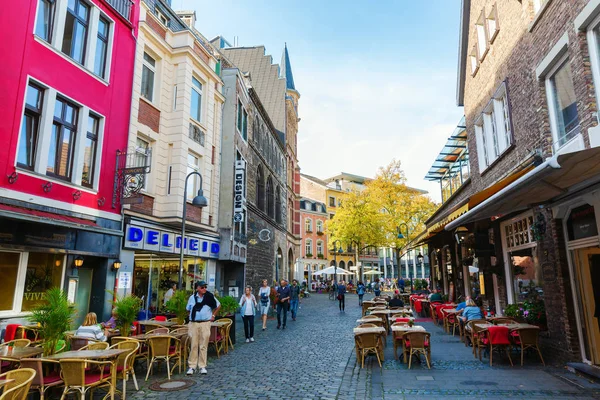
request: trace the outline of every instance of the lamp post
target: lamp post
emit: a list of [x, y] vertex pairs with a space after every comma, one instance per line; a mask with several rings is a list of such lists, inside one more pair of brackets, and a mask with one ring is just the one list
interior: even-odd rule
[[186, 214], [187, 202], [187, 189], [188, 179], [192, 176], [196, 175], [200, 178], [200, 182], [199, 189], [197, 194], [192, 201], [192, 205], [199, 207], [206, 207], [208, 203], [207, 199], [203, 196], [202, 183], [202, 177], [200, 173], [195, 170], [187, 175], [185, 180], [184, 187], [183, 207], [181, 235], [180, 252], [179, 274], [178, 285], [178, 289], [181, 290], [183, 289], [182, 285], [183, 271], [185, 235]]
[[[405, 223], [400, 223], [398, 227], [397, 228], [397, 239], [406, 239], [408, 244], [409, 238], [409, 232], [408, 225]], [[398, 273], [398, 279], [400, 279], [401, 273], [401, 249], [398, 245], [396, 248], [397, 255]], [[406, 236], [403, 235], [402, 231], [401, 229], [403, 225], [405, 228]], [[412, 290], [412, 279], [411, 281], [411, 292]], [[407, 270], [408, 268], [408, 262], [407, 264]]]
[[[339, 240], [336, 240], [333, 242], [334, 246], [334, 283], [337, 283], [337, 257], [338, 247], [337, 247], [340, 242]], [[339, 249], [340, 253], [342, 249], [340, 245]]]
[[[424, 261], [424, 256], [419, 252], [416, 258], [417, 258], [417, 263], [418, 261], [419, 266], [422, 266]], [[423, 273], [424, 274], [424, 270], [422, 267], [422, 271]], [[423, 275], [422, 277], [424, 280], [424, 275]], [[412, 282], [411, 280], [411, 284], [412, 286]]]

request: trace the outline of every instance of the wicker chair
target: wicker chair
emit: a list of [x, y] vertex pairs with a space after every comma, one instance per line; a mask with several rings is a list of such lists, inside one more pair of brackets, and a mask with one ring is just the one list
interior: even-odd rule
[[374, 333], [361, 333], [355, 335], [355, 342], [357, 353], [361, 360], [361, 368], [364, 368], [364, 361], [365, 357], [369, 354], [375, 354], [377, 358], [380, 369], [382, 365], [381, 362], [383, 359], [383, 350], [384, 346], [380, 334]]
[[220, 351], [224, 350], [224, 348], [227, 344], [228, 340], [225, 336], [226, 329], [219, 327], [210, 327], [210, 335], [209, 339], [208, 346], [212, 345], [215, 349], [218, 358], [220, 358]]
[[0, 379], [7, 380], [14, 380], [5, 385], [0, 400], [26, 400], [32, 382], [36, 374], [36, 371], [30, 368], [18, 368], [20, 369], [13, 370], [0, 375]]
[[[146, 381], [147, 381], [155, 361], [166, 361], [167, 367], [168, 378], [170, 381], [172, 370], [177, 366], [179, 366], [179, 373], [181, 373], [181, 341], [173, 336], [167, 335], [158, 335], [147, 338], [147, 342], [150, 350], [150, 361], [147, 370]], [[177, 364], [173, 365], [173, 368], [170, 367], [170, 359], [177, 359]], [[176, 345], [170, 345], [173, 340]]]
[[481, 359], [481, 350], [487, 349], [487, 345], [483, 339], [485, 338], [485, 328], [478, 328], [476, 325], [483, 322], [476, 322], [482, 320], [472, 320], [467, 323], [471, 329], [471, 339], [473, 347], [473, 353], [474, 357]]
[[168, 328], [166, 328], [162, 325], [156, 324], [144, 324], [143, 327], [143, 333], [149, 333], [154, 330], [159, 329], [167, 329], [168, 332]]
[[[480, 340], [484, 345], [489, 346], [490, 367], [492, 366], [493, 358], [493, 352], [495, 348], [504, 348], [507, 355], [509, 359], [511, 366], [513, 366], [512, 360], [510, 354], [510, 350], [511, 344], [509, 336], [509, 331], [508, 327], [504, 326], [490, 326], [486, 331], [484, 336]], [[481, 351], [480, 353], [480, 361], [481, 359]]]
[[358, 328], [373, 328], [377, 327], [377, 325], [369, 322], [370, 323], [363, 323], [358, 326]]
[[539, 329], [535, 328], [521, 328], [514, 331], [512, 338], [515, 345], [519, 347], [521, 352], [521, 366], [523, 366], [524, 353], [526, 349], [532, 348], [536, 349], [543, 365], [545, 365], [539, 346]]
[[189, 328], [185, 327], [170, 331], [170, 334], [173, 335], [181, 340], [181, 349], [182, 361], [183, 365], [186, 365], [187, 359], [189, 355], [191, 343], [191, 340], [188, 333], [188, 329]]
[[85, 346], [86, 346], [91, 343], [95, 343], [97, 341], [86, 337], [75, 336], [71, 336], [68, 338], [69, 342], [69, 347], [71, 351], [75, 351], [80, 349]]
[[14, 340], [7, 342], [3, 343], [2, 346], [10, 346], [22, 348], [24, 347], [28, 347], [31, 345], [31, 341], [28, 339], [14, 339]]
[[151, 330], [146, 330], [145, 334], [158, 334], [162, 335], [165, 334], [169, 334], [170, 331], [169, 328], [163, 327], [159, 327]]
[[431, 368], [430, 363], [431, 354], [430, 333], [426, 332], [406, 332], [404, 335], [405, 350], [407, 354], [409, 363], [408, 368], [411, 369], [412, 360], [412, 356], [422, 354], [425, 356], [426, 362], [429, 369]]
[[362, 316], [365, 316], [368, 311], [368, 308], [372, 306], [370, 303], [363, 302], [362, 307]]
[[[442, 308], [442, 313], [444, 317], [444, 330], [450, 333], [450, 328], [452, 331], [452, 336], [455, 336], [455, 331], [456, 329], [459, 325], [458, 319], [456, 314], [452, 313], [448, 313], [443, 309]], [[460, 327], [459, 329], [459, 334], [460, 332]]]
[[[92, 391], [99, 388], [108, 386], [110, 391], [112, 387], [111, 373], [106, 373], [104, 368], [113, 366], [110, 361], [101, 361], [82, 359], [60, 359], [61, 373], [61, 377], [65, 386], [60, 400], [64, 399], [66, 395], [72, 392], [78, 392], [83, 400], [88, 389]], [[86, 371], [86, 367], [91, 365], [94, 372]], [[93, 392], [91, 396], [93, 399]]]
[[[393, 331], [393, 328], [392, 331], [393, 339], [394, 355], [395, 359], [398, 359], [397, 351], [398, 347], [402, 348], [402, 345], [404, 332], [398, 331]], [[404, 326], [405, 324], [406, 323], [399, 322], [395, 322], [390, 326]]]
[[[464, 324], [465, 346], [467, 348], [469, 344], [469, 340], [473, 346], [473, 353], [475, 356], [475, 339], [476, 341], [475, 333], [473, 327], [474, 324], [484, 324], [488, 322], [484, 319], [476, 319], [468, 321]], [[467, 339], [468, 337], [469, 339], [468, 341]]]
[[[140, 347], [139, 342], [134, 340], [128, 340], [124, 341], [121, 341], [111, 346], [110, 349], [129, 350], [129, 351], [119, 355], [116, 361], [116, 370], [117, 376], [123, 379], [123, 389], [121, 393], [122, 400], [126, 400], [126, 387], [127, 381], [130, 375], [133, 377], [134, 385], [136, 390], [139, 391], [139, 389], [134, 368], [135, 357]], [[110, 368], [109, 370], [105, 372], [110, 372]]]
[[60, 376], [59, 367], [59, 361], [39, 358], [25, 358], [20, 361], [21, 368], [30, 368], [36, 371], [36, 374], [30, 386], [30, 390], [37, 390], [40, 395], [40, 400], [44, 400], [46, 391], [51, 388], [62, 386], [64, 383]]
[[517, 322], [513, 319], [508, 317], [494, 317], [496, 318], [492, 318], [489, 322], [490, 322], [495, 325], [504, 324], [514, 324]]
[[19, 326], [16, 333], [15, 338], [19, 338], [28, 339], [32, 341], [33, 342], [38, 341], [39, 334], [39, 330], [38, 329], [27, 326]]
[[109, 348], [109, 344], [106, 342], [94, 342], [82, 347], [78, 349], [78, 351], [89, 350], [105, 350]]
[[225, 353], [228, 353], [230, 345], [232, 350], [234, 350], [234, 346], [230, 335], [230, 330], [233, 323], [233, 321], [227, 318], [226, 318], [219, 320], [224, 323], [225, 323], [224, 327], [225, 341]]

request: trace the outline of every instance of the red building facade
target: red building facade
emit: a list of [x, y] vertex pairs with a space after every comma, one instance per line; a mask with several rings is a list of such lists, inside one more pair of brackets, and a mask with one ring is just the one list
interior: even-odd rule
[[[90, 310], [102, 315], [106, 306], [104, 288], [112, 289], [115, 276], [112, 267], [119, 254], [121, 231], [121, 207], [115, 177], [117, 150], [124, 151], [127, 145], [139, 7], [137, 0], [25, 0], [11, 3], [10, 11], [0, 14], [0, 30], [5, 40], [0, 45], [3, 56], [0, 104], [0, 169], [4, 178], [0, 180], [0, 268], [10, 276], [1, 287], [13, 294], [0, 307], [0, 317], [16, 317], [29, 310], [50, 286], [60, 286], [69, 289], [71, 299], [77, 302], [81, 314]], [[76, 258], [80, 268], [74, 268]]]

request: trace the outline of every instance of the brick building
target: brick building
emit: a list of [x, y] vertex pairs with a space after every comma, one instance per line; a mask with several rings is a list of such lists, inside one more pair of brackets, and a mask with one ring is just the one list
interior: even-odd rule
[[300, 219], [302, 223], [302, 243], [300, 263], [300, 267], [303, 271], [303, 279], [311, 288], [311, 282], [315, 281], [318, 276], [313, 276], [314, 273], [324, 269], [328, 266], [328, 246], [327, 237], [325, 234], [325, 225], [328, 218], [327, 208], [324, 203], [309, 198], [303, 197], [300, 202]]
[[480, 0], [464, 0], [462, 6], [457, 97], [458, 105], [464, 105], [465, 119], [453, 134], [428, 174], [428, 179], [441, 181], [443, 189], [448, 182], [454, 184], [440, 209], [427, 223], [428, 229], [420, 239], [428, 242], [434, 267], [432, 275], [450, 296], [479, 295], [486, 305], [500, 314], [511, 304], [520, 304], [530, 299], [532, 294], [544, 301], [548, 329], [540, 334], [547, 358], [559, 361], [576, 360], [595, 365], [600, 364], [600, 331], [597, 315], [600, 280], [599, 270], [600, 182], [600, 130], [598, 126], [597, 101], [600, 84], [600, 59], [597, 48], [600, 1], [530, 0], [503, 2]]
[[[220, 240], [217, 228], [219, 204], [221, 115], [224, 101], [218, 63], [212, 48], [206, 39], [194, 28], [196, 16], [194, 11], [173, 12], [168, 2], [156, 0], [142, 0], [139, 18], [140, 33], [137, 43], [128, 155], [124, 160], [125, 171], [143, 172], [126, 178], [134, 194], [124, 193], [128, 204], [125, 214], [123, 250], [121, 256], [125, 271], [133, 273], [132, 292], [145, 300], [145, 306], [153, 312], [162, 311], [164, 294], [171, 282], [178, 282], [180, 274], [183, 286], [186, 290], [193, 290], [193, 283], [201, 279], [207, 281], [211, 290], [218, 289], [217, 262], [220, 252]], [[192, 202], [200, 189], [207, 203], [204, 207], [196, 207]], [[183, 241], [181, 235], [184, 196], [186, 203], [186, 235]], [[183, 266], [180, 272], [180, 252], [183, 246], [184, 255]]]

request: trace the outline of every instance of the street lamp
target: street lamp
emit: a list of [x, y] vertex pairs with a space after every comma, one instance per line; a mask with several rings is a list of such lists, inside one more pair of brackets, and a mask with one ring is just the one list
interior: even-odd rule
[[200, 178], [200, 182], [199, 189], [197, 195], [193, 198], [192, 205], [202, 208], [208, 206], [208, 200], [203, 196], [202, 183], [202, 177], [200, 173], [195, 171], [189, 173], [186, 177], [184, 185], [183, 210], [182, 217], [181, 239], [180, 248], [180, 257], [179, 270], [178, 289], [181, 290], [182, 288], [183, 268], [184, 252], [186, 216], [187, 200], [187, 188], [188, 180], [191, 176], [196, 175]]
[[[408, 225], [405, 223], [400, 223], [398, 227], [397, 228], [397, 239], [406, 239], [408, 244], [409, 238], [409, 232]], [[398, 245], [396, 248], [397, 255], [398, 273], [398, 279], [400, 279], [401, 273], [401, 249]], [[403, 235], [402, 230], [401, 231], [402, 226], [404, 226], [406, 234], [406, 236]], [[412, 279], [411, 281], [411, 292], [412, 290]], [[408, 268], [408, 261], [407, 263], [407, 270]]]
[[[423, 257], [423, 253], [422, 255], [420, 251], [418, 255], [417, 253], [417, 261], [419, 264], [419, 266], [422, 266], [423, 264], [423, 259], [426, 257]], [[412, 293], [412, 281], [410, 281], [410, 285], [411, 291]], [[425, 273], [424, 269], [423, 272], [424, 273]], [[425, 276], [422, 277], [425, 278]]]
[[334, 283], [337, 283], [337, 255], [339, 249], [340, 253], [342, 250], [341, 244], [339, 248], [338, 250], [337, 243], [338, 244], [340, 244], [340, 240], [336, 240], [333, 242], [334, 246], [334, 250], [333, 248], [334, 254]]

